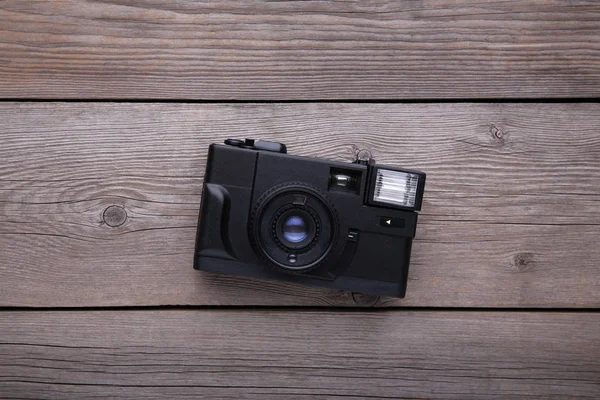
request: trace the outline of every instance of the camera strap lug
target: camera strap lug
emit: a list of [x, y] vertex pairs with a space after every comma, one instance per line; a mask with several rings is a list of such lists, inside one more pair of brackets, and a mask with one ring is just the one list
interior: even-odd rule
[[367, 149], [360, 149], [356, 151], [356, 157], [353, 163], [365, 165], [370, 166], [375, 164], [375, 160], [373, 157], [371, 152]]

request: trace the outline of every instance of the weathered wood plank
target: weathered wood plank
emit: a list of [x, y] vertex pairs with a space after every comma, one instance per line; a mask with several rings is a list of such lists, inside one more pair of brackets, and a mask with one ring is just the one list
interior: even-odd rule
[[97, 396], [116, 398], [192, 396], [212, 398], [395, 398], [470, 399], [577, 398], [596, 399], [600, 397], [600, 349], [598, 342], [600, 315], [596, 313], [421, 312], [417, 311], [371, 312], [313, 312], [170, 310], [164, 311], [0, 312], [0, 391], [4, 398], [86, 398]]
[[[403, 300], [380, 300], [379, 305], [478, 307], [598, 307], [600, 303], [600, 251], [598, 232], [600, 221], [600, 104], [220, 104], [5, 103], [0, 105], [1, 136], [0, 163], [0, 306], [90, 306], [186, 304], [215, 305], [355, 305], [351, 294], [286, 284], [204, 274], [192, 269], [193, 249], [207, 145], [228, 137], [259, 137], [287, 142], [291, 153], [349, 161], [357, 148], [369, 148], [380, 163], [418, 168], [428, 173], [427, 191], [414, 245], [407, 297]], [[103, 221], [103, 212], [110, 206], [121, 207], [128, 216], [123, 224], [113, 228]]]
[[600, 6], [596, 1], [525, 0], [520, 2], [451, 0], [417, 1], [334, 1], [266, 2], [259, 1], [203, 2], [158, 0], [78, 1], [56, 0], [30, 1], [6, 0], [0, 3], [0, 97], [6, 98], [237, 99], [377, 99], [595, 97], [600, 94]]

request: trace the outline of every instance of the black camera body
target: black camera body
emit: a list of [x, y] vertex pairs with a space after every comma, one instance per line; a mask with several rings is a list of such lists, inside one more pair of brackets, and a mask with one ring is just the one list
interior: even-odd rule
[[210, 272], [285, 281], [385, 296], [404, 297], [406, 287], [412, 240], [415, 236], [417, 213], [421, 206], [425, 177], [422, 172], [401, 170], [376, 165], [370, 161], [347, 163], [287, 155], [285, 145], [272, 142], [228, 139], [224, 145], [212, 144], [209, 149], [196, 244], [194, 268]]

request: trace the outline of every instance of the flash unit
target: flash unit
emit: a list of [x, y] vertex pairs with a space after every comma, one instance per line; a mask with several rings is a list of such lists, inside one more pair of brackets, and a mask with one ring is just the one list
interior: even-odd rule
[[374, 205], [383, 205], [415, 210], [420, 211], [425, 180], [425, 173], [414, 171], [396, 170], [378, 166], [372, 168], [371, 177], [371, 189], [369, 192], [369, 202]]

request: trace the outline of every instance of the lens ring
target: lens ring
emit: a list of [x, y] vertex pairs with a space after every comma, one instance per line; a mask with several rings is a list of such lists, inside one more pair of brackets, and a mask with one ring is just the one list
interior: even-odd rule
[[[317, 189], [305, 183], [299, 182], [290, 182], [275, 186], [263, 193], [258, 199], [252, 210], [248, 223], [249, 239], [256, 253], [269, 265], [281, 271], [294, 274], [303, 273], [315, 269], [328, 261], [335, 251], [337, 255], [339, 242], [338, 238], [339, 226], [337, 212], [328, 197]], [[273, 223], [279, 219], [274, 217], [291, 208], [301, 208], [312, 216], [316, 215], [315, 236], [307, 246], [291, 250], [289, 241], [286, 247], [277, 236], [277, 224]], [[281, 224], [287, 219], [283, 218]]]

